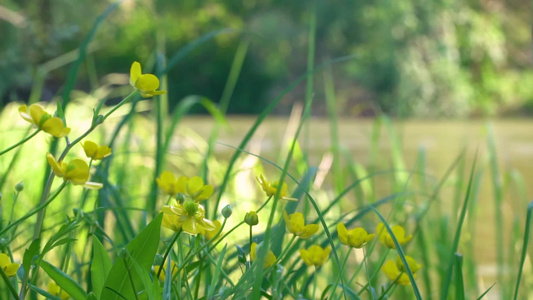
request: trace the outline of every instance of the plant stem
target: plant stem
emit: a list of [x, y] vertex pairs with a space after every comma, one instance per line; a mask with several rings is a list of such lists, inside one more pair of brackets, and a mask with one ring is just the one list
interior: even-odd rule
[[365, 258], [367, 257], [365, 248], [363, 246], [364, 260], [363, 262], [365, 267], [365, 271], [367, 278], [367, 280], [369, 288], [369, 292], [372, 300], [374, 300], [374, 294], [373, 289], [371, 284], [371, 280], [369, 275], [367, 259]]
[[250, 261], [252, 261], [251, 253], [251, 249], [253, 241], [252, 242], [253, 235], [253, 231], [252, 227], [254, 226], [250, 225], [249, 226], [249, 237], [250, 253]]
[[280, 262], [286, 254], [290, 249], [297, 236], [295, 235], [293, 235], [293, 236], [281, 254], [280, 254], [276, 263]]
[[[66, 156], [72, 147], [78, 143], [93, 131], [100, 123], [95, 123], [93, 122], [88, 130], [71, 143], [69, 141], [68, 136], [66, 139], [67, 145], [59, 157], [58, 162], [62, 161]], [[115, 111], [121, 106], [135, 96], [138, 92], [138, 90], [134, 90], [104, 116], [104, 121]], [[45, 213], [45, 209], [39, 213], [37, 220], [33, 239], [40, 237], [41, 229]], [[41, 200], [40, 205], [44, 202], [49, 193], [50, 189], [52, 185], [55, 174], [51, 172], [46, 184]]]
[[0, 156], [1, 156], [10, 151], [14, 149], [28, 141], [36, 135], [42, 130], [38, 129], [31, 134], [17, 143], [6, 149], [0, 152]]
[[165, 253], [156, 277], [159, 278], [160, 275], [162, 271], [166, 260], [174, 244], [177, 240], [179, 236], [182, 231], [183, 230], [179, 229], [174, 236]]
[[0, 274], [7, 286], [8, 286], [9, 290], [15, 299], [19, 298], [18, 297], [17, 291], [16, 291], [8, 277], [4, 271], [3, 268], [0, 268]]
[[45, 202], [39, 205], [22, 217], [10, 224], [0, 231], [0, 237], [1, 237], [9, 230], [15, 226], [23, 222], [23, 221], [37, 213], [50, 204], [59, 194], [64, 188], [66, 185], [66, 183], [63, 183], [53, 195]]
[[[331, 299], [338, 299], [334, 296], [336, 296], [336, 289], [339, 283], [340, 279], [340, 278], [344, 276], [344, 272], [345, 266], [348, 260], [352, 250], [352, 247], [349, 247], [349, 248], [348, 252], [347, 252], [340, 269], [339, 276], [338, 275], [332, 291]], [[343, 289], [345, 288], [344, 286]]]
[[317, 276], [316, 276], [318, 272], [317, 273], [317, 268], [315, 265], [315, 271], [312, 276], [313, 276], [314, 284], [313, 291], [313, 295], [312, 299], [316, 299], [317, 282]]
[[104, 116], [104, 120], [106, 119], [119, 108], [124, 104], [133, 98], [138, 92], [138, 90], [136, 89], [127, 96], [120, 102], [114, 107], [106, 114]]

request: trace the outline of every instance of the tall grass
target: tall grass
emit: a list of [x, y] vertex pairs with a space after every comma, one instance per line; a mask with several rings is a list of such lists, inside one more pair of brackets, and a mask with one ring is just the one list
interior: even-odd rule
[[[127, 100], [119, 107], [105, 107], [106, 98], [83, 102], [73, 91], [78, 72], [98, 28], [120, 3], [115, 3], [100, 16], [81, 45], [70, 71], [61, 99], [47, 109], [54, 111], [73, 128], [71, 137], [88, 137], [113, 148], [113, 155], [92, 166], [92, 180], [103, 183], [100, 191], [84, 190], [56, 179], [44, 159], [46, 152], [59, 153], [67, 160], [81, 156], [80, 138], [54, 139], [38, 134], [14, 150], [0, 156], [0, 177], [1, 207], [0, 248], [11, 260], [22, 264], [15, 277], [9, 277], [6, 269], [1, 268], [0, 299], [34, 299], [39, 295], [52, 299], [60, 299], [45, 287], [53, 280], [74, 299], [244, 299], [320, 298], [325, 299], [467, 299], [489, 297], [524, 299], [532, 290], [526, 283], [532, 269], [526, 265], [532, 208], [530, 203], [525, 214], [527, 191], [524, 181], [516, 171], [500, 171], [496, 139], [491, 129], [487, 131], [487, 147], [473, 153], [465, 149], [450, 161], [442, 174], [433, 170], [430, 150], [420, 149], [416, 155], [405, 151], [405, 127], [381, 114], [367, 124], [368, 160], [355, 156], [344, 143], [335, 91], [334, 68], [355, 56], [346, 56], [315, 64], [316, 12], [310, 12], [308, 22], [307, 71], [284, 89], [262, 113], [249, 122], [239, 145], [227, 145], [221, 137], [232, 129], [233, 119], [226, 115], [235, 87], [247, 79], [239, 77], [252, 38], [235, 36], [238, 45], [219, 104], [200, 95], [184, 98], [171, 113], [164, 98], [147, 100], [122, 88], [115, 90]], [[160, 211], [170, 198], [162, 195], [157, 179], [166, 170], [189, 176], [198, 175], [215, 188], [214, 196], [206, 202], [206, 216], [223, 223], [224, 229], [209, 241], [202, 234], [188, 235], [162, 230], [163, 216]], [[303, 110], [287, 149], [282, 144], [274, 151], [254, 147], [259, 129], [269, 130], [270, 115], [289, 93], [305, 82], [306, 93]], [[376, 233], [376, 225], [382, 221], [393, 245], [387, 248], [377, 237], [361, 249], [350, 249], [340, 243], [337, 224], [343, 222], [348, 228], [363, 227], [370, 233]], [[167, 58], [163, 51], [154, 52], [154, 73], [161, 78], [196, 49], [221, 34], [236, 33], [233, 29], [207, 33]], [[0, 152], [29, 135], [27, 124], [17, 121], [15, 105], [8, 105], [1, 113]], [[483, 208], [480, 189], [493, 189], [495, 250], [481, 246], [490, 235], [480, 233], [480, 228], [488, 226], [478, 216]], [[306, 223], [320, 224], [320, 231], [307, 239], [295, 239], [288, 234], [283, 213], [303, 212]], [[267, 198], [254, 181], [262, 173], [287, 183], [295, 202], [284, 201], [281, 188]], [[317, 101], [326, 101], [329, 127], [328, 137], [314, 136], [311, 110]], [[300, 259], [299, 251], [313, 245], [331, 249], [331, 255], [324, 265], [308, 266]], [[507, 192], [501, 178], [508, 178], [520, 195], [514, 220], [506, 220], [503, 210]], [[194, 105], [202, 105], [210, 114], [201, 121], [209, 124], [207, 134], [200, 135], [191, 126], [186, 114]], [[388, 280], [383, 271], [389, 260], [397, 257], [405, 270], [397, 279]], [[311, 145], [316, 138], [328, 141], [327, 151], [313, 160]], [[251, 228], [243, 221], [245, 213], [251, 210], [259, 212], [259, 225]], [[393, 232], [398, 224], [415, 237], [406, 244]], [[483, 273], [482, 265], [496, 266], [496, 280]], [[229, 203], [233, 211], [231, 217], [221, 217], [221, 208]], [[252, 263], [250, 241], [261, 244]], [[266, 266], [268, 250], [277, 258], [274, 267]], [[110, 117], [101, 125], [94, 122], [101, 111]], [[489, 167], [491, 180], [487, 188], [482, 178]], [[506, 238], [505, 231], [514, 221], [512, 238]], [[410, 262], [411, 257], [422, 264], [418, 272]], [[486, 260], [488, 251], [496, 252], [496, 261]], [[276, 161], [278, 151], [286, 154], [280, 164]], [[83, 116], [80, 121], [72, 121], [75, 112]], [[36, 99], [41, 87], [37, 84], [32, 99]], [[167, 275], [164, 281], [156, 277], [162, 272]], [[407, 282], [400, 284], [401, 275], [407, 275]], [[323, 85], [324, 97], [316, 96]], [[146, 109], [152, 114], [137, 114]]]

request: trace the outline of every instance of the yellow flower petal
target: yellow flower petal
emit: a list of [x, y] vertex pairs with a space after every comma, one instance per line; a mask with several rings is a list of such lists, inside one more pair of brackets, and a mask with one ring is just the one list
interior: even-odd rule
[[110, 147], [103, 145], [98, 147], [97, 155], [95, 159], [101, 159], [111, 155], [112, 153], [112, 151]]
[[185, 176], [181, 176], [177, 179], [176, 184], [176, 191], [183, 194], [187, 194], [187, 187], [189, 178]]
[[347, 229], [343, 223], [339, 223], [337, 226], [338, 237], [341, 243], [345, 245], [348, 245], [348, 233]]
[[0, 253], [0, 268], [5, 268], [9, 265], [10, 261], [9, 257], [7, 257], [9, 256], [3, 253]]
[[84, 160], [78, 159], [73, 159], [67, 166], [67, 170], [65, 176], [64, 175], [65, 180], [70, 180], [73, 184], [78, 185], [84, 185], [89, 178], [90, 177], [89, 168], [88, 164]]
[[203, 188], [204, 184], [203, 180], [202, 178], [198, 176], [194, 176], [194, 177], [189, 178], [187, 186], [187, 194], [193, 195], [197, 193]]
[[206, 238], [208, 240], [212, 239], [221, 231], [221, 227], [222, 225], [220, 221], [216, 220], [212, 222], [215, 227], [213, 230], [206, 230], [203, 234]]
[[29, 108], [29, 113], [32, 119], [34, 124], [41, 128], [41, 120], [43, 117], [44, 116], [48, 114], [44, 110], [41, 106], [36, 104], [32, 104]]
[[98, 145], [95, 143], [91, 141], [85, 141], [82, 145], [82, 146], [87, 157], [92, 158], [96, 156], [98, 149]]
[[176, 184], [176, 179], [174, 175], [170, 172], [169, 171], [165, 171], [161, 173], [161, 174], [156, 180], [156, 181], [158, 185], [163, 191], [169, 195], [175, 196], [178, 192]]
[[23, 119], [32, 124], [36, 125], [38, 125], [34, 123], [33, 120], [29, 114], [28, 109], [29, 108], [25, 105], [23, 105], [19, 107], [19, 113]]
[[20, 266], [19, 264], [15, 263], [9, 263], [4, 269], [4, 271], [8, 277], [14, 277], [16, 274]]
[[300, 249], [300, 255], [305, 264], [309, 266], [314, 265], [315, 267], [319, 267], [324, 264], [327, 259], [330, 255], [331, 249], [330, 247], [323, 248], [318, 245], [313, 245], [307, 249]]
[[196, 196], [196, 200], [199, 201], [205, 200], [207, 199], [213, 194], [214, 190], [213, 186], [209, 185], [204, 185], [206, 186], [203, 186], [201, 193]]
[[56, 176], [61, 177], [63, 177], [65, 172], [64, 167], [63, 169], [63, 164], [56, 161], [52, 154], [48, 153], [47, 156], [47, 160], [52, 169], [56, 175]]
[[56, 137], [60, 138], [64, 137], [69, 134], [71, 129], [67, 127], [64, 126], [63, 122], [60, 118], [56, 117], [52, 117], [50, 118], [49, 118], [42, 124], [41, 129], [46, 132]]
[[[406, 258], [407, 263], [412, 274], [414, 274], [423, 267], [419, 263], [413, 258], [409, 256], [405, 255], [405, 260]], [[407, 272], [402, 261], [400, 256], [398, 256], [396, 262], [396, 264], [398, 268], [401, 272]]]
[[317, 224], [310, 224], [305, 226], [304, 231], [298, 236], [302, 239], [305, 239], [310, 237], [316, 233], [317, 233], [319, 229], [319, 225]]
[[155, 75], [151, 74], [142, 74], [137, 80], [134, 86], [142, 92], [154, 92], [158, 89], [160, 84], [158, 79]]
[[130, 85], [134, 87], [136, 87], [136, 83], [139, 78], [142, 74], [142, 71], [140, 63], [135, 61], [136, 62], [133, 62], [130, 68]]
[[[264, 258], [263, 268], [268, 268], [275, 264], [277, 260], [277, 259], [272, 250], [268, 249], [265, 259]], [[257, 243], [253, 242], [250, 249], [250, 257], [252, 262], [254, 262], [257, 258], [257, 252], [255, 251], [259, 251]], [[263, 245], [259, 246], [260, 247]]]

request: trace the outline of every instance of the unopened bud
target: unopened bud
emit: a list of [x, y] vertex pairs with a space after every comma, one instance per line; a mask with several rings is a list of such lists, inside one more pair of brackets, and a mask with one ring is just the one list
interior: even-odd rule
[[23, 182], [20, 182], [15, 185], [15, 189], [17, 192], [21, 192], [24, 188], [24, 186]]
[[183, 203], [186, 199], [184, 194], [180, 193], [179, 192], [176, 196], [176, 200], [180, 203]]
[[249, 226], [254, 226], [258, 224], [259, 222], [258, 216], [256, 212], [255, 211], [251, 211], [247, 213], [246, 214], [244, 220], [246, 224], [251, 225]]
[[105, 119], [106, 118], [102, 115], [98, 115], [95, 119], [95, 125], [98, 125], [103, 123]]
[[230, 206], [229, 204], [222, 208], [221, 212], [223, 216], [223, 217], [227, 219], [228, 218], [232, 215], [232, 209], [231, 204]]

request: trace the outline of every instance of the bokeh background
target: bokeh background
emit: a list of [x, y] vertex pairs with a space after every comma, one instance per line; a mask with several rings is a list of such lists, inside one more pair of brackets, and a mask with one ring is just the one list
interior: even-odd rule
[[[114, 2], [106, 0], [0, 0], [0, 150], [25, 137], [29, 125], [18, 117], [17, 107], [22, 103], [47, 102], [47, 111], [55, 111], [56, 100], [71, 99], [65, 113], [73, 136], [79, 136], [88, 127], [93, 108], [103, 99], [110, 106], [131, 92], [127, 75], [132, 61], [141, 61], [145, 72], [155, 72], [158, 62], [165, 62], [184, 49], [191, 50], [161, 78], [166, 96], [137, 102], [136, 115], [117, 136], [111, 169], [105, 176], [107, 191], [89, 195], [84, 210], [89, 212], [99, 203], [106, 228], [120, 246], [147, 222], [146, 199], [154, 195], [153, 182], [157, 168], [191, 176], [202, 174], [215, 186], [220, 186], [231, 156], [260, 113], [290, 86], [289, 91], [247, 144], [246, 151], [283, 166], [307, 96], [306, 81], [291, 85], [308, 71], [309, 23], [316, 15], [315, 68], [334, 60], [342, 60], [313, 74], [311, 118], [305, 126], [288, 172], [301, 179], [314, 167], [319, 167], [311, 191], [322, 209], [352, 182], [371, 174], [381, 174], [359, 186], [331, 211], [336, 217], [405, 190], [417, 195], [406, 199], [398, 222], [410, 229], [426, 228], [428, 251], [423, 291], [434, 296], [444, 271], [474, 157], [478, 158], [471, 203], [459, 250], [465, 255], [465, 276], [470, 299], [478, 296], [495, 282], [499, 282], [487, 299], [508, 299], [515, 281], [528, 201], [533, 192], [533, 130], [528, 116], [533, 113], [533, 82], [530, 3], [523, 0], [494, 1], [490, 0], [380, 0], [324, 1], [240, 0], [124, 1], [100, 22], [78, 72], [71, 94], [62, 95], [83, 40], [87, 38], [99, 16]], [[51, 138], [41, 134], [24, 146], [17, 156], [5, 155], [0, 162], [0, 192], [8, 196], [17, 182], [24, 181], [25, 189], [17, 203], [5, 202], [2, 213], [21, 217], [27, 208], [36, 205], [46, 167], [44, 156]], [[281, 172], [253, 155], [244, 154], [236, 161], [235, 174], [220, 204], [232, 204], [236, 217], [256, 208], [265, 200], [254, 179], [263, 172], [274, 180]], [[78, 204], [82, 189], [68, 187], [65, 198], [51, 205], [46, 227], [51, 233]], [[89, 137], [106, 144], [131, 106], [125, 105]], [[165, 158], [158, 160], [155, 132], [160, 128], [170, 129], [169, 150]], [[429, 197], [418, 194], [440, 189], [434, 205], [423, 222], [416, 219]], [[206, 99], [222, 106], [222, 117], [209, 105], [192, 105], [180, 112], [177, 107], [195, 99]], [[532, 262], [528, 260], [522, 294], [528, 296], [533, 289]], [[26, 248], [30, 237], [13, 236], [14, 250]], [[406, 173], [385, 173], [392, 170], [422, 170], [427, 177], [410, 176]], [[74, 250], [84, 253], [88, 231], [82, 234]], [[413, 255], [421, 255], [421, 241], [410, 244]], [[372, 230], [378, 219], [366, 216], [363, 224]], [[76, 147], [69, 157], [83, 157], [82, 147]], [[20, 232], [32, 231], [32, 222], [20, 227]], [[398, 297], [412, 296], [407, 288]]]
[[[354, 58], [335, 67], [333, 71], [337, 90], [336, 97], [340, 110], [345, 116], [372, 116], [382, 111], [390, 115], [424, 118], [486, 116], [511, 116], [527, 114], [533, 112], [533, 73], [531, 66], [530, 13], [528, 2], [523, 0], [501, 1], [470, 0], [406, 1], [379, 0], [375, 1], [317, 1], [316, 63], [351, 54]], [[168, 74], [170, 104], [175, 104], [186, 95], [199, 94], [219, 102], [235, 52], [241, 40], [249, 40], [249, 49], [228, 112], [235, 114], [251, 114], [260, 112], [277, 93], [306, 71], [307, 20], [314, 1], [198, 1], [194, 0], [174, 1], [152, 0], [148, 1], [125, 1], [104, 23], [95, 38], [76, 89], [88, 91], [100, 83], [104, 75], [127, 72], [133, 59], [149, 64], [154, 59], [154, 49], [170, 56], [192, 40], [212, 31], [230, 28], [236, 30], [218, 37], [201, 48]], [[48, 101], [61, 90], [67, 76], [69, 58], [66, 53], [76, 50], [98, 16], [112, 2], [107, 0], [81, 1], [56, 0], [1, 0], [0, 5], [0, 98], [2, 104], [29, 98], [38, 70], [46, 72], [41, 98]], [[277, 110], [278, 114], [287, 114], [292, 103], [303, 98], [304, 88], [295, 90]], [[313, 109], [314, 115], [325, 115], [325, 105], [318, 104]], [[315, 90], [317, 99], [323, 94], [320, 83]]]

